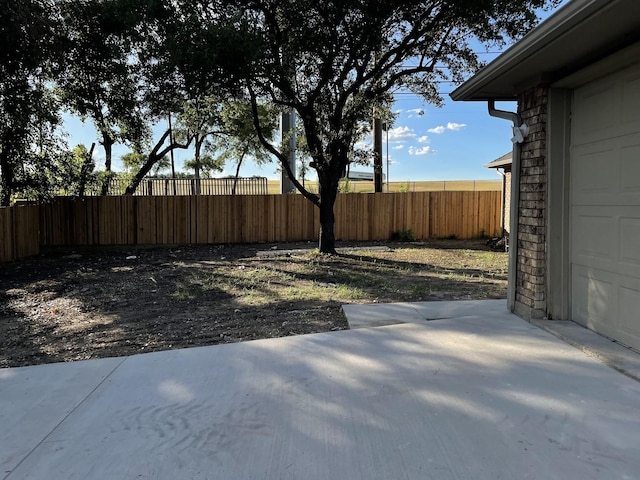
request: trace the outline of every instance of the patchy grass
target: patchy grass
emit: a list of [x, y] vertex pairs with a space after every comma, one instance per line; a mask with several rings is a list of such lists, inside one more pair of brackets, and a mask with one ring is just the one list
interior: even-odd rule
[[[339, 307], [346, 303], [357, 303], [502, 298], [506, 295], [507, 254], [487, 250], [482, 241], [441, 240], [427, 243], [388, 243], [388, 251], [362, 250], [358, 244], [338, 256], [321, 255], [308, 244], [274, 245], [210, 246], [132, 250], [126, 249], [83, 252], [79, 255], [52, 254], [4, 265], [0, 271], [0, 367], [134, 354], [142, 352], [343, 329], [348, 327]], [[301, 249], [307, 247], [306, 252], [277, 255], [285, 248]], [[259, 250], [270, 250], [270, 257], [257, 256]]]

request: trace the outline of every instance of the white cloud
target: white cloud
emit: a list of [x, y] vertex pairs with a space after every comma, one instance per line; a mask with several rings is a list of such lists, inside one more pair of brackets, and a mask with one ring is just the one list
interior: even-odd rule
[[410, 141], [415, 139], [416, 137], [414, 130], [408, 127], [404, 126], [405, 127], [397, 127], [389, 130], [389, 134], [388, 141], [391, 143], [398, 143]]
[[431, 146], [426, 146], [419, 148], [418, 148], [411, 146], [408, 150], [409, 154], [418, 156], [432, 154], [430, 153], [434, 153], [434, 151]]
[[421, 143], [428, 143], [430, 142], [430, 138], [429, 137], [425, 135], [418, 138], [418, 142]]
[[404, 145], [402, 144], [398, 144], [400, 145], [397, 145], [393, 147], [392, 148], [397, 150], [405, 148], [404, 147]]
[[428, 131], [429, 133], [440, 134], [444, 133], [447, 130], [458, 131], [467, 126], [466, 124], [461, 124], [453, 122], [448, 122], [446, 126], [441, 125], [430, 129]]
[[467, 124], [461, 124], [450, 122], [447, 125], [447, 129], [455, 131], [457, 131], [467, 126], [465, 125]]

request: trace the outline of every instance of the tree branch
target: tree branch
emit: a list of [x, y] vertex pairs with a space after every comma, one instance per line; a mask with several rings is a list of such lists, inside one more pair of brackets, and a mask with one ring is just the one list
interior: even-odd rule
[[160, 140], [156, 144], [148, 156], [147, 160], [145, 163], [136, 174], [126, 189], [124, 195], [133, 195], [138, 186], [144, 177], [150, 172], [154, 165], [168, 153], [173, 150], [179, 148], [184, 149], [189, 147], [193, 139], [193, 136], [189, 136], [186, 143], [180, 143], [175, 141], [171, 143], [164, 149], [160, 150], [167, 138], [170, 134], [171, 130], [169, 128], [162, 136]]
[[305, 189], [303, 185], [299, 183], [292, 171], [287, 158], [265, 138], [260, 124], [258, 107], [255, 93], [252, 88], [248, 86], [253, 116], [254, 125], [258, 138], [265, 148], [277, 158], [286, 172], [289, 178], [301, 194], [317, 206], [320, 204], [320, 200], [318, 196]]

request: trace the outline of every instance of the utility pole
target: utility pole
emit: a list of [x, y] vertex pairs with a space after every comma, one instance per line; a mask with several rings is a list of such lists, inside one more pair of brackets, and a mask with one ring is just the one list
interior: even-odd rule
[[[295, 179], [296, 173], [295, 156], [297, 140], [296, 137], [296, 116], [294, 108], [291, 108], [287, 111], [283, 111], [280, 117], [281, 121], [280, 126], [281, 142], [285, 150], [287, 163], [291, 172], [291, 176]], [[295, 60], [287, 47], [289, 39], [286, 34], [281, 49], [281, 59], [282, 65], [287, 73], [287, 81], [291, 81], [292, 89], [295, 84]], [[296, 188], [283, 165], [281, 168], [281, 184], [280, 194], [296, 193]]]
[[[294, 177], [296, 173], [295, 155], [296, 147], [296, 138], [295, 127], [296, 119], [295, 110], [291, 109], [290, 111], [281, 113], [280, 131], [283, 144], [286, 139], [287, 145], [286, 151], [287, 153], [287, 161]], [[284, 167], [281, 168], [281, 194], [297, 192], [295, 186], [289, 177]]]
[[[173, 147], [170, 151], [171, 169], [172, 173], [173, 187], [173, 195], [175, 196], [177, 195], [176, 186], [175, 162], [174, 159], [174, 152]], [[173, 139], [172, 120], [171, 116], [171, 112], [169, 112], [168, 117], [169, 133], [169, 137], [170, 145], [172, 145], [174, 140]]]
[[[381, 193], [383, 190], [383, 172], [382, 139], [382, 124], [380, 99], [377, 98], [373, 109], [373, 128], [372, 134], [373, 138], [374, 170], [374, 193]], [[377, 63], [380, 55], [380, 51], [377, 51], [374, 58], [374, 62]]]
[[383, 125], [383, 128], [386, 134], [386, 178], [384, 183], [386, 183], [386, 190], [388, 194], [390, 191], [390, 187], [389, 183], [390, 179], [389, 174], [389, 165], [390, 161], [389, 156], [389, 125], [386, 121]]
[[382, 151], [382, 120], [376, 115], [373, 121], [373, 142], [374, 164], [374, 192], [379, 193], [383, 191], [383, 165], [382, 158], [383, 160]]

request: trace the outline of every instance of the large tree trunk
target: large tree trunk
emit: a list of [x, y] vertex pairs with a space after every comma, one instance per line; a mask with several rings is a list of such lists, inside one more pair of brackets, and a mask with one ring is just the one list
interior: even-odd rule
[[[124, 195], [133, 195], [143, 178], [150, 172], [152, 168], [157, 162], [161, 160], [164, 155], [160, 157], [154, 150], [148, 157], [145, 163], [135, 175], [128, 185], [125, 190]], [[174, 180], [174, 188], [175, 186], [175, 178]]]
[[201, 192], [200, 171], [200, 153], [204, 137], [201, 137], [198, 133], [195, 136], [195, 145], [194, 160], [195, 164], [194, 168], [195, 186], [195, 194], [199, 196]]
[[334, 230], [335, 220], [334, 208], [338, 189], [338, 181], [330, 178], [321, 178], [324, 176], [319, 176], [319, 185], [320, 203], [319, 201], [320, 217], [319, 250], [321, 253], [336, 254], [335, 243], [335, 234]]
[[1, 186], [0, 199], [0, 207], [6, 207], [10, 206], [11, 196], [13, 192], [14, 181], [13, 172], [13, 166], [10, 162], [6, 153], [0, 152], [0, 165], [1, 175], [0, 182]]
[[95, 143], [92, 143], [90, 150], [87, 153], [81, 167], [80, 177], [78, 181], [77, 194], [79, 198], [84, 198], [87, 181], [93, 167], [93, 152], [95, 147]]
[[172, 142], [167, 146], [161, 150], [163, 144], [169, 136], [171, 131], [167, 130], [156, 144], [148, 156], [147, 160], [145, 163], [136, 174], [126, 189], [124, 195], [133, 195], [143, 178], [151, 171], [152, 167], [166, 155], [174, 149], [179, 148], [183, 149], [188, 148], [191, 142], [192, 138], [187, 139], [187, 143], [183, 144]]
[[244, 156], [243, 154], [238, 161], [236, 170], [234, 180], [232, 187], [232, 191], [231, 193], [232, 195], [236, 195], [236, 190], [241, 166]]
[[100, 195], [104, 196], [108, 195], [110, 183], [112, 177], [111, 173], [112, 167], [112, 147], [114, 143], [113, 141], [107, 132], [103, 132], [103, 142], [102, 142], [105, 152], [105, 168], [106, 174], [102, 186]]

